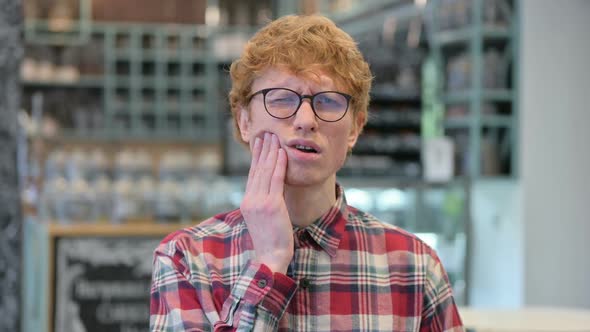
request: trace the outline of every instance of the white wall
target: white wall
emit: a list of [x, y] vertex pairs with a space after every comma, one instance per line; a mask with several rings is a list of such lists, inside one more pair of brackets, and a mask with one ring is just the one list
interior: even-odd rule
[[590, 308], [590, 1], [584, 0], [557, 1], [551, 0], [522, 0], [520, 109], [521, 119], [520, 145], [521, 163], [522, 207], [525, 263], [524, 280], [525, 303], [531, 305], [577, 306]]
[[471, 204], [472, 218], [470, 270], [469, 306], [481, 308], [516, 308], [522, 306], [524, 299], [523, 280], [524, 260], [522, 220], [522, 201], [520, 181], [508, 180], [483, 180], [475, 182], [472, 187], [472, 197]]

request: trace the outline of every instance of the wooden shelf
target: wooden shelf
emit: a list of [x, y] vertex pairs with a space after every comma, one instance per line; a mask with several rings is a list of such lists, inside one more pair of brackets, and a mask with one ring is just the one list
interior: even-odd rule
[[449, 30], [435, 33], [433, 42], [441, 46], [459, 44], [467, 44], [474, 36], [478, 38], [481, 36], [484, 40], [509, 40], [511, 37], [511, 31], [509, 27], [504, 27], [484, 26], [479, 35], [477, 30], [473, 27], [470, 26], [462, 28]]
[[81, 76], [79, 79], [71, 81], [47, 80], [28, 80], [22, 79], [21, 82], [24, 87], [45, 88], [96, 88], [98, 89], [103, 87], [103, 76], [92, 76]]
[[[477, 97], [477, 100], [481, 100], [485, 102], [513, 102], [515, 93], [508, 89], [485, 89], [480, 92], [482, 93]], [[443, 95], [443, 102], [446, 104], [460, 104], [469, 103], [475, 95], [476, 91], [472, 89], [467, 90], [448, 92]]]
[[178, 230], [189, 227], [199, 222], [183, 223], [176, 223], [164, 224], [149, 222], [138, 222], [122, 224], [92, 223], [61, 224], [52, 222], [48, 224], [48, 233], [52, 236], [60, 236], [64, 237], [77, 236], [110, 236], [114, 237], [121, 236], [164, 236]]
[[[476, 125], [484, 127], [512, 128], [514, 121], [511, 115], [484, 115], [480, 118], [480, 122]], [[455, 129], [470, 128], [472, 119], [469, 115], [464, 117], [459, 117], [447, 118], [445, 121], [445, 129]]]

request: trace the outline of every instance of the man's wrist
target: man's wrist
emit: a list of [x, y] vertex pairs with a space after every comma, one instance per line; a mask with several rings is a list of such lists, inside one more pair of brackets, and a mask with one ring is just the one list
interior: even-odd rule
[[286, 274], [288, 269], [289, 264], [273, 263], [262, 263], [265, 264], [273, 273], [277, 273]]

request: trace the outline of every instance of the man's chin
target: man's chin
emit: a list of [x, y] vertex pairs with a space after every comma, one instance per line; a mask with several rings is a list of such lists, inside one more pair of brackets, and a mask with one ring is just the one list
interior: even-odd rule
[[296, 187], [308, 187], [320, 185], [326, 182], [328, 178], [324, 177], [320, 174], [312, 172], [297, 172], [293, 170], [288, 170], [286, 175], [285, 184], [289, 186]]
[[318, 182], [313, 175], [302, 172], [296, 172], [288, 170], [286, 175], [285, 184], [290, 186], [299, 187], [310, 186], [315, 184]]

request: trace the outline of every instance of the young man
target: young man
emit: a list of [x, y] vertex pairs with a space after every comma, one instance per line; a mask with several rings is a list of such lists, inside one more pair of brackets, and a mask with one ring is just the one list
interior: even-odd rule
[[246, 46], [243, 54], [231, 67], [232, 86], [230, 101], [238, 138], [248, 146], [253, 155], [243, 201], [239, 209], [215, 216], [195, 226], [169, 235], [155, 251], [151, 304], [151, 331], [160, 331], [463, 331], [445, 271], [434, 251], [414, 236], [396, 227], [378, 221], [375, 217], [347, 205], [343, 190], [336, 182], [336, 172], [340, 169], [366, 123], [371, 77], [370, 70], [352, 38], [327, 19], [319, 16], [287, 16], [271, 23], [256, 34]]

